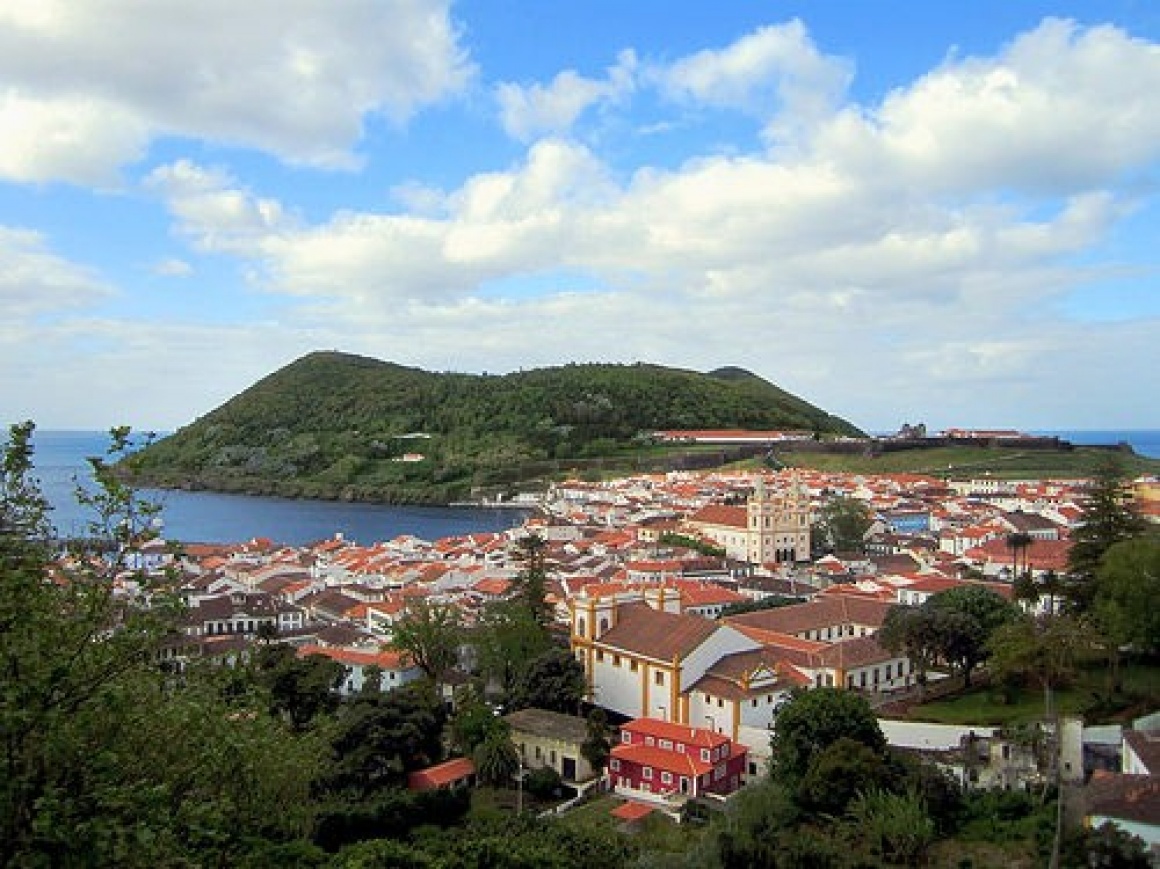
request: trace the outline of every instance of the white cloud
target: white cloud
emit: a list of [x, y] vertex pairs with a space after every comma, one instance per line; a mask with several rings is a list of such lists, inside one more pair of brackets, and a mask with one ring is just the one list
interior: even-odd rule
[[0, 102], [0, 145], [0, 174], [19, 181], [58, 179], [87, 183], [114, 178], [118, 167], [139, 158], [150, 139], [162, 135], [187, 136], [263, 149], [289, 161], [327, 166], [350, 166], [367, 117], [378, 113], [400, 124], [421, 108], [461, 90], [473, 73], [449, 16], [449, 0], [349, 0], [340, 4], [303, 0], [175, 0], [165, 3], [113, 0], [99, 4], [41, 0], [34, 4], [12, 4], [0, 13], [0, 78], [8, 84]]
[[69, 261], [51, 251], [42, 235], [28, 230], [0, 225], [0, 304], [5, 312], [6, 328], [22, 330], [27, 326], [26, 320], [32, 316], [78, 309], [100, 301], [112, 295], [114, 290], [90, 270]]
[[[1157, 47], [1117, 30], [1048, 22], [991, 57], [956, 58], [875, 106], [837, 106], [845, 67], [817, 56], [801, 26], [754, 34], [752, 43], [672, 65], [689, 98], [751, 112], [761, 93], [775, 93], [775, 108], [759, 120], [782, 124], [786, 110], [807, 118], [793, 147], [733, 156], [704, 156], [667, 170], [645, 167], [625, 179], [607, 168], [594, 148], [554, 139], [534, 142], [518, 165], [470, 177], [453, 190], [406, 184], [395, 190], [396, 211], [342, 211], [317, 221], [220, 171], [182, 160], [155, 170], [148, 184], [167, 204], [181, 233], [198, 251], [236, 258], [265, 290], [290, 297], [295, 306], [267, 334], [242, 330], [228, 340], [275, 346], [279, 365], [296, 348], [335, 347], [439, 370], [502, 370], [574, 360], [652, 361], [702, 369], [737, 363], [864, 425], [891, 425], [923, 414], [930, 424], [1005, 424], [1039, 407], [1041, 424], [1075, 420], [1077, 395], [1090, 395], [1092, 419], [1111, 426], [1131, 418], [1132, 397], [1157, 393], [1156, 322], [1078, 324], [1060, 313], [1065, 295], [1109, 266], [1102, 246], [1133, 206], [1150, 207], [1133, 182], [1155, 168], [1160, 152]], [[581, 276], [588, 293], [561, 291], [528, 298], [481, 292], [481, 287], [565, 272]], [[950, 399], [973, 418], [931, 419]], [[785, 96], [788, 80], [820, 100]], [[210, 338], [184, 345], [195, 359]], [[253, 363], [230, 384], [248, 385]], [[1127, 87], [1127, 78], [1157, 86]], [[556, 116], [567, 127], [571, 108]]]
[[635, 54], [630, 51], [621, 52], [615, 65], [609, 69], [605, 79], [586, 78], [571, 70], [560, 72], [549, 85], [534, 84], [526, 86], [510, 82], [499, 83], [496, 88], [502, 126], [509, 136], [521, 141], [530, 141], [541, 136], [567, 133], [582, 113], [594, 105], [618, 100], [634, 88], [633, 79], [637, 64]]
[[1013, 189], [1045, 195], [1118, 182], [1123, 174], [1155, 160], [1160, 149], [1160, 47], [1109, 25], [1084, 29], [1069, 21], [1049, 20], [1017, 39], [996, 58], [952, 59], [910, 87], [896, 90], [875, 110], [845, 112], [821, 129], [814, 144], [820, 157], [839, 161], [852, 171], [882, 177], [886, 182], [933, 194], [948, 192]]
[[194, 270], [191, 264], [183, 259], [175, 258], [165, 258], [155, 263], [152, 268], [153, 272], [158, 275], [164, 277], [168, 277], [183, 278], [192, 275]]
[[737, 110], [770, 122], [768, 134], [774, 138], [785, 138], [798, 128], [828, 114], [842, 99], [852, 77], [852, 65], [847, 61], [819, 53], [802, 22], [795, 20], [785, 24], [762, 27], [720, 50], [704, 50], [679, 60], [667, 67], [654, 67], [651, 75], [663, 92], [676, 99], [688, 100], [714, 107]]

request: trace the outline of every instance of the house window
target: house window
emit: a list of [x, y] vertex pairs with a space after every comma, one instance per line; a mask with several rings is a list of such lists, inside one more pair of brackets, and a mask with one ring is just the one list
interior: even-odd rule
[[586, 635], [586, 620], [583, 618], [579, 618], [577, 622], [577, 633], [581, 636]]
[[621, 659], [619, 655], [614, 655], [612, 662], [614, 667], [621, 667]]
[[610, 770], [617, 773], [620, 769], [620, 763], [619, 759], [614, 758], [609, 761]]
[[673, 780], [672, 774], [669, 772], [662, 772], [660, 777], [663, 784], [671, 784]]
[[621, 741], [626, 744], [631, 744], [632, 740], [631, 734], [626, 731], [622, 731], [621, 737]]
[[710, 753], [709, 749], [701, 749], [701, 760], [704, 762], [710, 762]]
[[630, 660], [629, 664], [631, 672], [637, 672], [638, 668], [638, 662], [635, 660]]
[[602, 650], [597, 650], [596, 655], [596, 660], [599, 662], [603, 662], [604, 658], [604, 654]]
[[653, 777], [653, 768], [650, 766], [646, 766], [643, 768], [642, 775], [643, 779], [652, 781]]
[[859, 681], [860, 687], [865, 688], [867, 683], [866, 672], [862, 671], [859, 675]]
[[654, 674], [654, 678], [655, 684], [659, 686], [663, 686], [665, 682], [664, 675], [665, 675], [663, 671], [657, 670]]
[[672, 741], [667, 739], [661, 739], [659, 743], [660, 748], [671, 751], [673, 747]]
[[645, 736], [645, 745], [650, 746], [655, 745], [654, 737], [650, 736]]

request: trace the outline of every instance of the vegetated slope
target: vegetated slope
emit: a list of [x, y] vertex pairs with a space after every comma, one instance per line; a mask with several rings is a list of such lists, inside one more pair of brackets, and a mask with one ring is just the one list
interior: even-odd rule
[[304, 357], [265, 378], [215, 410], [141, 453], [134, 465], [138, 479], [151, 483], [298, 496], [367, 500], [443, 502], [466, 496], [473, 486], [502, 484], [590, 460], [639, 455], [650, 449], [645, 434], [659, 429], [712, 428], [800, 429], [831, 434], [860, 434], [853, 426], [747, 372], [732, 368], [706, 374], [651, 365], [569, 365], [496, 376], [428, 372], [349, 354], [318, 352]]

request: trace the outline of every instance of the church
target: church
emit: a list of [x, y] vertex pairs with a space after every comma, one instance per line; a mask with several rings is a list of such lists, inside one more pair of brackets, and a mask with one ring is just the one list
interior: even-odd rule
[[795, 482], [783, 491], [773, 491], [767, 488], [764, 477], [758, 477], [754, 490], [744, 505], [710, 505], [702, 508], [685, 519], [684, 525], [691, 531], [713, 541], [724, 549], [728, 557], [746, 561], [756, 565], [781, 565], [809, 561], [811, 549], [811, 510], [809, 497], [803, 486]]

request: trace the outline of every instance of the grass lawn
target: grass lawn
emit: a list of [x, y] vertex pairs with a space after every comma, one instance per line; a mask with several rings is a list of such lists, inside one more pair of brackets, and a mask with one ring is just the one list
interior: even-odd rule
[[[718, 813], [710, 813], [710, 822], [679, 824], [658, 812], [654, 812], [642, 820], [631, 825], [626, 829], [637, 845], [645, 852], [682, 853], [699, 843], [718, 822]], [[614, 832], [622, 829], [622, 822], [611, 815], [612, 811], [624, 802], [621, 798], [606, 794], [587, 802], [560, 816], [561, 823], [577, 826], [582, 829], [604, 832]]]
[[[1054, 705], [1060, 713], [1082, 715], [1088, 724], [1122, 722], [1160, 709], [1160, 661], [1125, 662], [1122, 666], [1123, 694], [1106, 703], [1107, 669], [1102, 663], [1089, 665], [1080, 671], [1072, 686], [1054, 691]], [[907, 715], [910, 719], [952, 724], [980, 724], [1003, 725], [1029, 722], [1041, 719], [1044, 713], [1044, 697], [1042, 691], [1030, 688], [1022, 691], [1013, 697], [1005, 697], [997, 687], [981, 686], [952, 696], [912, 707]]]

